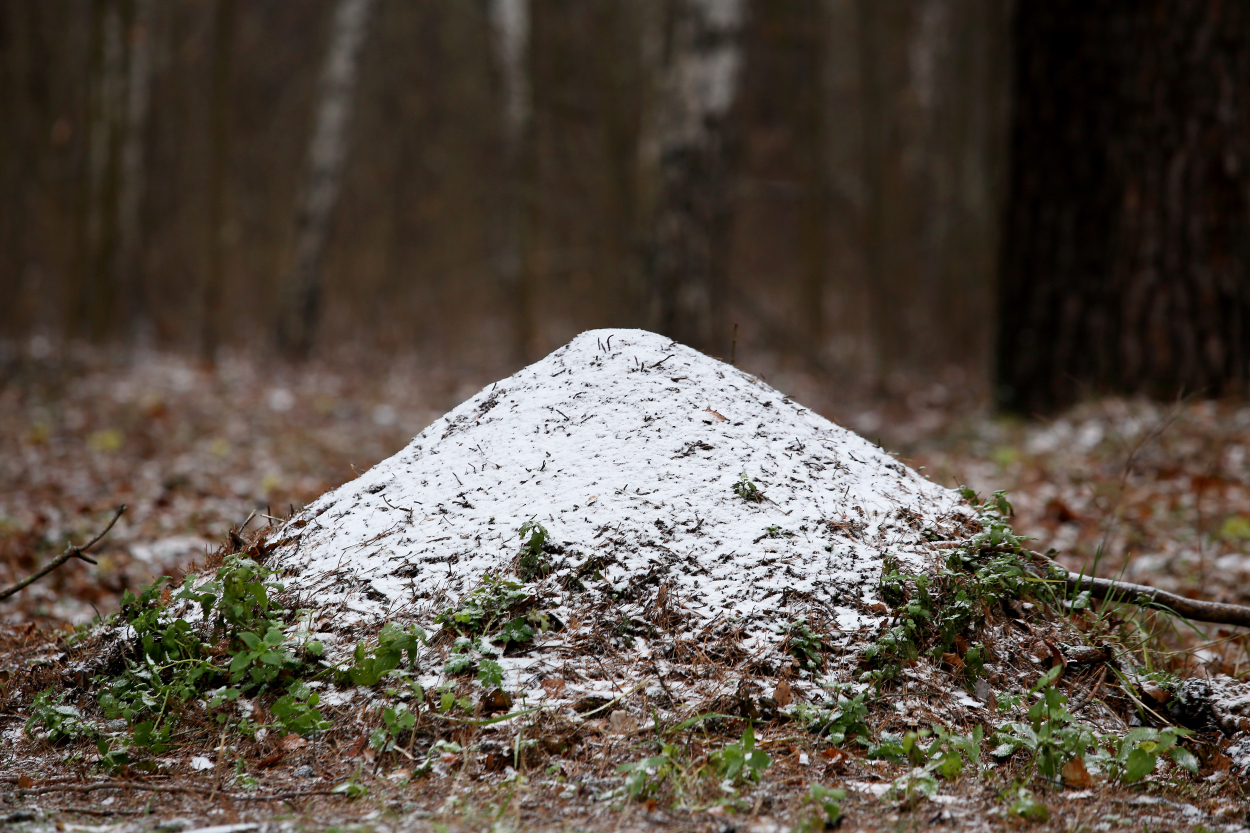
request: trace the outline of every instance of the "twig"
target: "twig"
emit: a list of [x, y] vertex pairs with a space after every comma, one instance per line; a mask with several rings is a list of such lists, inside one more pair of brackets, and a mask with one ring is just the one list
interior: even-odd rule
[[94, 565], [96, 561], [83, 554], [101, 540], [111, 529], [126, 509], [127, 505], [121, 504], [107, 526], [97, 535], [85, 545], [68, 547], [63, 553], [43, 568], [20, 582], [0, 592], [0, 600], [8, 598], [56, 569], [71, 559], [76, 558]]
[[626, 698], [645, 686], [650, 681], [648, 677], [643, 680], [628, 691], [605, 704], [583, 714], [583, 719], [602, 711]]
[[1159, 609], [1190, 619], [1211, 623], [1250, 627], [1250, 607], [1191, 599], [1150, 586], [1121, 581], [1075, 574], [1043, 555], [1032, 553], [1056, 565], [1066, 573], [1065, 583], [1069, 588], [1088, 592], [1094, 598]]
[[1105, 680], [1108, 667], [1104, 664], [1100, 669], [1095, 679], [1088, 689], [1081, 693], [1070, 701], [1068, 707], [1070, 712], [1074, 713], [1095, 695], [1099, 691]]

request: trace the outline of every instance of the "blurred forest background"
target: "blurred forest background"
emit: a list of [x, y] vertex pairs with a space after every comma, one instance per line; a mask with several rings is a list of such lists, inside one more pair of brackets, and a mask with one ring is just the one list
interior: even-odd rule
[[[983, 399], [987, 388], [1008, 134], [1009, 10], [1003, 0], [636, 2], [632, 0], [378, 0], [366, 3], [338, 188], [321, 255], [324, 293], [311, 350], [315, 355], [400, 349], [489, 378], [533, 360], [587, 327], [636, 325], [662, 330], [727, 359], [738, 322], [738, 357], [767, 353], [844, 382], [899, 385], [908, 374], [936, 375]], [[0, 92], [5, 119], [0, 131], [0, 330], [14, 345], [31, 337], [122, 342], [213, 354], [219, 346], [268, 348], [279, 338], [286, 288], [295, 271], [327, 61], [345, 3], [316, 0], [61, 0], [4, 3], [0, 19]], [[698, 51], [731, 75], [728, 103], [706, 118], [712, 147], [685, 189], [669, 165], [673, 75], [700, 72]], [[707, 282], [692, 324], [664, 308], [665, 213], [687, 200], [711, 250], [676, 253], [677, 268]]]
[[941, 484], [1012, 489], [1021, 531], [1108, 575], [1141, 563], [1154, 583], [1194, 595], [1250, 600], [1250, 274], [1250, 4], [1215, 0], [219, 0], [4, 0], [0, 19], [0, 579], [14, 580], [97, 528], [119, 502], [132, 507], [102, 549], [98, 568], [70, 567], [24, 593], [21, 615], [81, 620], [151, 576], [184, 569], [234, 525], [285, 513], [391, 454], [449, 407], [591, 327], [648, 327], [739, 365], [816, 410], [892, 448]]
[[826, 383], [884, 393], [915, 389], [917, 380], [942, 380], [962, 397], [1032, 414], [1102, 391], [1240, 393], [1249, 374], [1250, 14], [1243, 4], [1192, 0], [1013, 3], [1003, 0], [282, 0], [13, 0], [0, 11], [0, 165], [0, 330], [12, 345], [32, 336], [193, 350], [211, 364], [221, 347], [278, 347], [294, 358], [411, 350], [426, 363], [486, 380], [541, 356], [579, 331], [598, 326], [647, 326], [716, 355], [801, 369]]

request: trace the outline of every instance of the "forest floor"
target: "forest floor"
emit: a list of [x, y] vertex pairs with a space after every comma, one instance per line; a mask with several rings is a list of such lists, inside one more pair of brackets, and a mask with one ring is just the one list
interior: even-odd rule
[[[94, 552], [96, 566], [74, 561], [0, 606], [0, 783], [5, 784], [0, 820], [39, 829], [176, 830], [202, 826], [275, 824], [294, 829], [424, 830], [428, 829], [751, 830], [819, 829], [827, 817], [812, 783], [847, 790], [838, 803], [848, 829], [892, 830], [936, 824], [989, 830], [1026, 824], [1042, 829], [1244, 829], [1250, 807], [1243, 784], [1213, 739], [1194, 742], [1202, 766], [1196, 778], [1171, 766], [1132, 785], [1085, 777], [1028, 778], [1016, 762], [941, 781], [941, 789], [898, 795], [899, 777], [933, 771], [919, 754], [837, 743], [781, 718], [758, 722], [759, 747], [770, 755], [758, 785], [707, 775], [713, 749], [745, 744], [743, 719], [706, 720], [708, 731], [619, 725], [593, 704], [576, 727], [560, 716], [540, 714], [526, 725], [536, 749], [531, 762], [515, 733], [492, 735], [500, 726], [465, 725], [429, 763], [442, 777], [418, 778], [403, 752], [376, 753], [350, 730], [251, 744], [232, 767], [222, 765], [223, 741], [200, 757], [204, 772], [120, 770], [102, 775], [93, 746], [50, 747], [13, 756], [31, 705], [15, 696], [21, 682], [59, 672], [74, 649], [75, 627], [118, 610], [122, 595], [167, 574], [177, 579], [218, 549], [233, 527], [249, 542], [272, 517], [282, 517], [402, 448], [421, 428], [489, 381], [430, 371], [411, 358], [376, 367], [318, 365], [298, 371], [234, 356], [210, 370], [173, 355], [147, 355], [133, 361], [88, 351], [0, 365], [0, 586], [7, 586], [101, 529], [119, 503], [128, 511]], [[769, 380], [812, 408], [888, 448], [944, 486], [967, 485], [984, 495], [1003, 488], [1015, 507], [1014, 529], [1073, 569], [1137, 581], [1198, 598], [1250, 605], [1250, 406], [1238, 402], [1093, 400], [1044, 421], [992, 417], [937, 384], [889, 398], [839, 401], [812, 378]], [[1109, 618], [1143, 669], [1182, 678], [1250, 675], [1250, 639], [1244, 631], [1120, 611]], [[1105, 680], [1090, 672], [1062, 683], [1073, 700], [1101, 695]], [[618, 766], [650, 759], [647, 778], [628, 784]], [[495, 745], [497, 762], [462, 752]], [[1119, 716], [1131, 722], [1136, 706], [1120, 696]], [[1028, 821], [1033, 805], [1046, 806], [1050, 821]]]

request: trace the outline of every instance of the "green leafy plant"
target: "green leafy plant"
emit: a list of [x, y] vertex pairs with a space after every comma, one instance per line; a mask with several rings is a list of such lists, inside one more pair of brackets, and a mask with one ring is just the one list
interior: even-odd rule
[[975, 727], [970, 736], [961, 736], [940, 725], [935, 725], [930, 729], [910, 731], [902, 735], [884, 732], [877, 743], [869, 745], [867, 757], [889, 761], [898, 764], [906, 764], [923, 771], [949, 780], [958, 777], [963, 769], [966, 762], [978, 767], [983, 733], [980, 726]]
[[509, 643], [527, 643], [532, 642], [536, 632], [528, 617], [520, 615], [507, 623], [494, 638], [495, 641], [505, 645]]
[[53, 689], [48, 689], [36, 695], [30, 707], [30, 716], [24, 724], [24, 732], [29, 737], [39, 737], [54, 745], [85, 738], [95, 738], [98, 734], [98, 729], [94, 724], [83, 719], [78, 709], [64, 703], [64, 693], [54, 698]]
[[374, 686], [390, 672], [401, 667], [406, 653], [408, 659], [407, 670], [413, 670], [418, 668], [421, 647], [427, 644], [427, 634], [415, 624], [405, 629], [394, 623], [385, 623], [378, 636], [376, 644], [370, 648], [363, 642], [357, 644], [353, 653], [353, 663], [344, 672], [345, 681], [358, 686]]
[[1049, 820], [1049, 811], [1046, 805], [1036, 798], [1031, 791], [1023, 787], [1018, 787], [1011, 796], [1011, 802], [1008, 807], [1008, 813], [1017, 817], [1036, 822], [1043, 822]]
[[281, 627], [277, 625], [270, 625], [263, 635], [249, 631], [243, 631], [236, 634], [241, 647], [235, 652], [227, 669], [232, 683], [239, 686], [245, 691], [268, 686], [276, 681], [284, 672], [297, 669], [302, 663], [292, 651]]
[[103, 770], [111, 774], [116, 774], [120, 772], [131, 763], [131, 759], [128, 748], [122, 747], [114, 750], [111, 739], [106, 738], [99, 738], [96, 745], [100, 756], [97, 765]]
[[658, 792], [666, 781], [678, 770], [678, 761], [680, 754], [680, 747], [672, 744], [662, 744], [659, 754], [641, 760], [620, 765], [616, 771], [624, 775], [624, 792], [632, 799], [643, 800]]
[[1025, 750], [1030, 754], [1032, 767], [1048, 778], [1057, 778], [1064, 764], [1076, 757], [1087, 758], [1091, 751], [1098, 755], [1098, 738], [1092, 730], [1078, 723], [1066, 706], [1067, 698], [1052, 685], [1064, 668], [1058, 665], [1040, 678], [1030, 691], [1030, 696], [1042, 695], [1029, 707], [1027, 722], [1015, 721], [1004, 724], [995, 731], [994, 740], [999, 744], [991, 753], [997, 757], [1005, 757], [1019, 750]]
[[824, 644], [822, 639], [811, 630], [803, 615], [792, 622], [778, 626], [778, 634], [786, 637], [785, 644], [785, 651], [798, 659], [803, 667], [810, 669], [817, 669], [823, 666], [823, 658]]
[[[881, 684], [897, 676], [904, 664], [925, 655], [935, 660], [952, 649], [959, 637], [975, 638], [989, 611], [1005, 600], [1030, 597], [1050, 606], [1058, 601], [1050, 587], [1061, 577], [1031, 563], [1031, 557], [1005, 520], [1012, 507], [1001, 492], [997, 492], [981, 506], [978, 522], [982, 529], [949, 556], [945, 566], [935, 577], [904, 573], [895, 557], [885, 557], [879, 587], [882, 599], [895, 610], [897, 622], [864, 651], [863, 663], [868, 669], [860, 679]], [[985, 657], [979, 651], [973, 658], [973, 673], [983, 665]]]
[[802, 703], [796, 704], [793, 716], [812, 734], [826, 736], [831, 744], [840, 745], [850, 736], [868, 737], [870, 730], [867, 723], [868, 711], [866, 700], [866, 693], [862, 692], [849, 697], [839, 691], [835, 698], [817, 707]]
[[819, 806], [824, 812], [823, 826], [828, 829], [835, 827], [841, 822], [842, 816], [841, 802], [846, 799], [847, 793], [844, 789], [836, 788], [830, 788], [818, 783], [812, 783], [809, 787], [809, 792], [806, 800]]
[[746, 502], [759, 503], [763, 502], [763, 494], [754, 483], [749, 478], [745, 472], [740, 474], [738, 480], [733, 484], [732, 488], [735, 493]]
[[496, 688], [502, 686], [503, 676], [503, 670], [501, 665], [496, 661], [489, 659], [483, 659], [479, 664], [477, 676], [478, 680], [484, 688]]
[[1166, 754], [1179, 766], [1193, 774], [1198, 773], [1199, 763], [1194, 754], [1178, 744], [1178, 739], [1192, 734], [1191, 730], [1170, 726], [1162, 729], [1139, 727], [1131, 729], [1124, 737], [1113, 742], [1114, 753], [1107, 756], [1096, 756], [1093, 762], [1097, 765], [1105, 766], [1110, 776], [1126, 784], [1138, 781], [1154, 771], [1159, 757]]
[[350, 799], [358, 799], [363, 797], [368, 794], [368, 786], [362, 781], [360, 771], [341, 782], [331, 789], [331, 794], [340, 794], [345, 796]]
[[439, 689], [438, 708], [439, 713], [446, 715], [455, 710], [467, 712], [472, 710], [473, 704], [471, 700], [463, 697], [459, 698], [456, 695], [453, 687], [449, 683], [444, 685]]
[[471, 654], [463, 653], [452, 653], [444, 664], [444, 673], [450, 676], [456, 676], [467, 673], [472, 670], [475, 664], [475, 660]]
[[530, 592], [521, 585], [511, 581], [485, 576], [482, 585], [461, 600], [458, 607], [443, 610], [434, 620], [451, 631], [463, 636], [493, 633], [501, 623], [516, 621], [515, 611], [533, 602]]
[[921, 800], [932, 796], [938, 792], [939, 786], [937, 780], [929, 769], [923, 768], [915, 768], [909, 772], [895, 779], [888, 790], [882, 796], [884, 800], [900, 802], [907, 806], [912, 807]]
[[271, 580], [272, 571], [242, 554], [227, 555], [211, 580], [197, 584], [198, 577], [193, 574], [187, 576], [182, 590], [174, 597], [200, 603], [205, 621], [212, 621], [214, 634], [226, 633], [232, 638], [243, 631], [266, 632], [273, 619], [280, 618], [283, 612], [271, 596], [271, 592], [282, 591], [282, 585]]
[[286, 694], [278, 698], [270, 708], [270, 712], [277, 720], [278, 724], [284, 732], [306, 735], [329, 728], [330, 724], [315, 707], [319, 704], [320, 695], [301, 680], [295, 680], [288, 686]]
[[771, 757], [760, 750], [755, 749], [755, 737], [752, 725], [748, 722], [740, 741], [726, 746], [711, 756], [710, 761], [715, 771], [720, 778], [733, 782], [741, 779], [758, 782], [761, 773], [771, 765]]
[[416, 724], [418, 715], [403, 702], [381, 708], [382, 725], [371, 734], [369, 740], [370, 747], [381, 752], [389, 752], [394, 750], [399, 743], [401, 736], [412, 729]]
[[552, 572], [552, 566], [544, 551], [549, 541], [549, 534], [541, 524], [528, 520], [519, 527], [519, 535], [524, 541], [517, 563], [517, 575], [522, 581], [529, 582], [547, 577]]

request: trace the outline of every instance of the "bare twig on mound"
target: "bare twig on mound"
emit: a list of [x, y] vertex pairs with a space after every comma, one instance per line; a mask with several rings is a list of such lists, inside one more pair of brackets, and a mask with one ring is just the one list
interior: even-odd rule
[[1210, 623], [1250, 627], [1250, 607], [1193, 599], [1146, 585], [1095, 577], [1079, 575], [1070, 571], [1043, 555], [1031, 553], [1065, 570], [1067, 576], [1065, 583], [1069, 588], [1089, 592], [1092, 598], [1165, 610], [1185, 618]]
[[[1066, 573], [1065, 583], [1069, 588], [1089, 592], [1092, 598], [1165, 610], [1187, 619], [1211, 623], [1250, 627], [1250, 607], [1193, 599], [1146, 585], [1081, 575], [1071, 572], [1046, 555], [1033, 551], [1024, 551], [1036, 558], [1054, 565]], [[1007, 545], [981, 547], [981, 552], [1011, 552], [1016, 548]], [[961, 542], [939, 542], [932, 545], [936, 548], [951, 549], [966, 546]]]
[[0, 600], [8, 598], [56, 569], [71, 559], [76, 558], [91, 564], [97, 564], [95, 560], [86, 556], [84, 553], [104, 538], [127, 508], [124, 503], [118, 507], [113, 517], [105, 528], [85, 545], [70, 546], [59, 556], [40, 570], [23, 580], [0, 592]]

